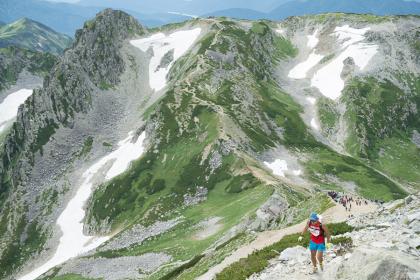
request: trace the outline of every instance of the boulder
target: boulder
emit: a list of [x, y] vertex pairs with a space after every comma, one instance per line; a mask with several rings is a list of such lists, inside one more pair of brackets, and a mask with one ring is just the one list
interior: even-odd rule
[[415, 212], [411, 214], [407, 215], [407, 219], [408, 223], [410, 223], [416, 220], [419, 221], [420, 221], [420, 211], [416, 211], [418, 212]]
[[415, 221], [411, 223], [410, 222], [409, 228], [415, 233], [419, 234], [420, 232], [420, 221], [417, 220]]
[[292, 261], [301, 263], [308, 259], [309, 257], [309, 251], [305, 248], [301, 246], [296, 246], [294, 247], [288, 248], [282, 251], [278, 259], [278, 260], [283, 261]]
[[391, 280], [389, 279], [398, 280], [407, 280], [414, 279], [409, 276], [410, 269], [406, 266], [398, 262], [397, 260], [393, 259], [386, 259], [382, 261], [381, 262], [375, 271], [366, 278], [369, 280]]

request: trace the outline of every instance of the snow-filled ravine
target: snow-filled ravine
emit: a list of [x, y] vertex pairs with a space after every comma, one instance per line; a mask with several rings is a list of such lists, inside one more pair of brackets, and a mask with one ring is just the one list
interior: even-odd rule
[[170, 69], [177, 59], [184, 55], [193, 44], [199, 36], [201, 32], [201, 28], [195, 28], [190, 30], [177, 31], [167, 35], [163, 33], [157, 33], [149, 37], [130, 41], [131, 44], [145, 52], [151, 49], [151, 57], [149, 65], [149, 78], [150, 88], [156, 91], [163, 89], [166, 85], [166, 77]]
[[323, 67], [318, 70], [311, 79], [311, 86], [317, 87], [323, 95], [333, 100], [338, 99], [341, 95], [342, 90], [344, 89], [345, 83], [341, 76], [342, 71], [344, 67], [344, 60], [349, 57], [353, 58], [355, 65], [362, 71], [369, 63], [373, 56], [378, 52], [378, 45], [361, 42], [365, 39], [365, 33], [370, 30], [367, 28], [359, 29], [351, 28], [348, 24], [341, 27], [336, 27], [333, 35], [337, 37], [339, 43], [340, 43], [342, 52]]
[[307, 59], [304, 61], [298, 64], [293, 68], [290, 71], [288, 75], [289, 78], [298, 79], [302, 79], [306, 78], [307, 74], [307, 72], [315, 66], [321, 61], [324, 56], [320, 54], [316, 54], [314, 49], [317, 45], [319, 41], [318, 37], [317, 36], [318, 31], [315, 31], [313, 35], [308, 35], [307, 38], [307, 47], [311, 50], [313, 50], [309, 55]]
[[105, 156], [89, 167], [82, 175], [82, 182], [74, 196], [69, 202], [57, 220], [57, 224], [62, 231], [62, 235], [55, 253], [52, 258], [42, 265], [29, 273], [20, 278], [20, 280], [31, 280], [38, 277], [52, 268], [72, 258], [89, 251], [97, 247], [102, 244], [110, 238], [109, 236], [97, 237], [84, 235], [83, 230], [83, 220], [85, 216], [85, 211], [84, 207], [92, 192], [95, 178], [105, 178], [105, 180], [109, 180], [125, 171], [129, 166], [132, 161], [140, 157], [144, 151], [143, 143], [146, 137], [144, 132], [134, 141], [135, 136], [134, 132], [130, 132], [127, 138], [118, 143], [118, 148], [114, 151]]
[[27, 98], [32, 95], [33, 89], [21, 89], [8, 95], [0, 104], [0, 133], [5, 130], [7, 126], [17, 115], [18, 109], [20, 105], [24, 103]]

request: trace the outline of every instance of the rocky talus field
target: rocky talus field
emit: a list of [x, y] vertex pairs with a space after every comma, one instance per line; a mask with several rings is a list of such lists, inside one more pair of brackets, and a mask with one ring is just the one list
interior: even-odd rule
[[[56, 279], [67, 280], [90, 279], [278, 279], [285, 275], [295, 279], [419, 279], [419, 227], [420, 149], [420, 16], [378, 16], [335, 13], [289, 18], [283, 21], [252, 21], [223, 18], [201, 18], [151, 29], [145, 28], [125, 12], [105, 9], [76, 32], [72, 46], [60, 52], [12, 46], [0, 50], [0, 279]], [[295, 231], [312, 211], [333, 215], [328, 224], [333, 230], [334, 251], [328, 252], [325, 272], [312, 276], [307, 274], [308, 253], [305, 249], [307, 238], [299, 245]], [[328, 190], [366, 201], [367, 211], [347, 213], [327, 195]], [[262, 236], [268, 236], [263, 245], [235, 260], [234, 253], [259, 241]], [[220, 267], [227, 258], [233, 260], [227, 265]]]

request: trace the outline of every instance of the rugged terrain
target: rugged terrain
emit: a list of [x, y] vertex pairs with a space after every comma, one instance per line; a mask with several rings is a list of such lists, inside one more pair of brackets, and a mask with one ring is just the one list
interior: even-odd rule
[[403, 198], [420, 187], [419, 98], [420, 18], [412, 16], [379, 17], [368, 15], [327, 14], [303, 17], [292, 17], [282, 22], [229, 20], [224, 18], [199, 19], [149, 30], [125, 13], [108, 9], [100, 13], [77, 31], [73, 47], [66, 51], [45, 78], [42, 89], [36, 90], [19, 110], [16, 121], [6, 136], [1, 155], [0, 167], [1, 197], [0, 234], [0, 277], [77, 279], [88, 278], [120, 279], [131, 278], [166, 279], [194, 279], [221, 261], [235, 249], [255, 238], [254, 231], [281, 228], [304, 220], [310, 211], [322, 212], [332, 205], [322, 190], [337, 190], [355, 194], [380, 202]]
[[384, 205], [376, 211], [369, 214], [349, 219], [348, 223], [358, 229], [351, 232], [336, 236], [335, 239], [350, 238], [351, 242], [345, 246], [336, 246], [327, 252], [325, 270], [315, 275], [309, 275], [311, 267], [308, 256], [309, 252], [304, 248], [300, 246], [287, 249], [274, 259], [269, 267], [258, 274], [254, 275], [248, 279], [277, 279], [287, 274], [290, 279], [409, 279], [420, 279], [420, 272], [418, 265], [420, 258], [419, 248], [420, 244], [419, 232], [420, 218], [419, 204], [420, 198], [418, 194], [407, 197], [405, 200], [399, 200]]

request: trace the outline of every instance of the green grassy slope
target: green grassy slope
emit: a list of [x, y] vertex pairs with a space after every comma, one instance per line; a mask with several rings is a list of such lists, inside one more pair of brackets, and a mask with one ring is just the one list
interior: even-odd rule
[[411, 140], [413, 131], [420, 128], [420, 114], [416, 108], [420, 108], [420, 78], [409, 74], [400, 74], [399, 78], [401, 83], [407, 88], [403, 90], [389, 80], [379, 81], [375, 78], [355, 79], [346, 87], [344, 96], [348, 109], [345, 116], [349, 121], [350, 125], [349, 134], [346, 145], [351, 154], [369, 162], [376, 168], [388, 174], [399, 181], [414, 187], [420, 188], [420, 171], [419, 167], [420, 157], [420, 150]]
[[60, 54], [71, 45], [72, 39], [66, 35], [57, 32], [42, 24], [26, 18], [23, 18], [12, 23], [0, 27], [0, 48], [11, 46], [17, 46], [31, 50], [36, 51], [48, 52], [56, 54]]
[[[211, 27], [192, 52], [176, 62], [168, 78], [177, 82], [170, 86], [165, 96], [153, 107], [154, 111], [147, 114], [149, 121], [155, 124], [151, 148], [125, 173], [98, 188], [90, 201], [87, 222], [92, 225], [99, 225], [106, 221], [110, 224], [112, 230], [126, 229], [135, 224], [151, 225], [157, 220], [165, 220], [182, 216], [182, 222], [172, 230], [142, 244], [125, 249], [103, 252], [96, 255], [108, 258], [131, 255], [138, 255], [148, 252], [167, 252], [177, 261], [187, 262], [187, 267], [169, 266], [152, 277], [157, 279], [165, 274], [168, 278], [183, 275], [183, 270], [198, 274], [213, 262], [202, 256], [204, 251], [233, 226], [241, 221], [243, 217], [251, 217], [255, 211], [276, 190], [293, 206], [293, 199], [304, 199], [308, 196], [283, 183], [267, 184], [262, 175], [263, 171], [260, 163], [253, 159], [258, 154], [282, 145], [293, 152], [307, 155], [308, 161], [302, 162], [310, 179], [322, 187], [330, 187], [324, 179], [329, 175], [336, 176], [339, 180], [356, 182], [362, 195], [371, 198], [386, 200], [403, 197], [406, 193], [394, 183], [361, 161], [341, 155], [315, 140], [301, 118], [302, 108], [276, 84], [272, 75], [274, 67], [283, 60], [296, 55], [296, 50], [288, 40], [275, 34], [266, 22], [256, 22], [248, 29], [232, 21], [221, 20]], [[203, 240], [193, 239], [199, 222], [213, 217], [219, 217], [221, 227], [217, 233]], [[209, 190], [208, 199], [197, 206], [184, 207], [184, 196], [194, 194], [201, 185]], [[232, 60], [219, 58], [235, 54]], [[215, 164], [216, 157], [219, 163]]]

